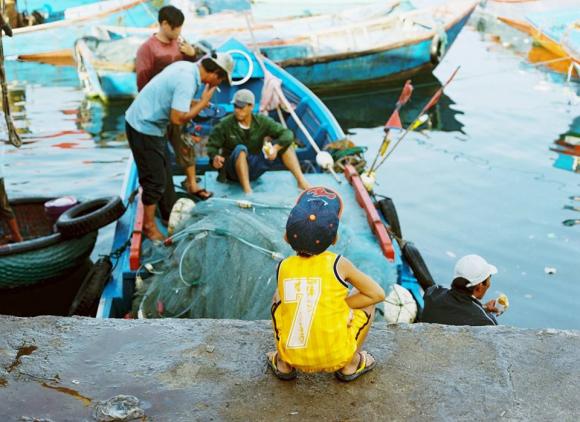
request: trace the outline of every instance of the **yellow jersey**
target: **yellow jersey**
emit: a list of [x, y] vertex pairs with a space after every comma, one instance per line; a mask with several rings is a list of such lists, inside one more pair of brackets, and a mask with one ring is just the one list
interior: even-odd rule
[[340, 256], [326, 250], [321, 254], [309, 257], [293, 256], [282, 261], [278, 269], [278, 289], [281, 301], [271, 307], [278, 352], [284, 361], [305, 372], [334, 371], [343, 367], [351, 360], [357, 348], [357, 338], [361, 328], [356, 326], [347, 327], [351, 310], [345, 300], [349, 292], [348, 286], [338, 273], [337, 266]]

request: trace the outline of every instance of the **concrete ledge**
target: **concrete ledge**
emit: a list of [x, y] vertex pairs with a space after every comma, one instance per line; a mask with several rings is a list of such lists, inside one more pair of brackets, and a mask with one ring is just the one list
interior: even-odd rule
[[90, 421], [93, 403], [121, 394], [134, 395], [140, 399], [148, 421], [239, 420], [479, 420], [578, 420], [580, 413], [580, 331], [528, 330], [505, 327], [472, 328], [419, 324], [403, 326], [374, 325], [366, 348], [377, 358], [379, 365], [373, 372], [351, 384], [338, 383], [331, 374], [299, 375], [298, 381], [280, 382], [267, 371], [263, 354], [274, 347], [269, 321], [250, 322], [225, 320], [104, 320], [51, 317], [28, 318], [0, 317], [0, 421], [45, 419], [55, 421]]

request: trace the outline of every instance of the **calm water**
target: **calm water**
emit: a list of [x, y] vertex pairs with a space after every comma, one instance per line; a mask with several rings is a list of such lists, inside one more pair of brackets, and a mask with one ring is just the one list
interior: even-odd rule
[[[567, 197], [580, 194], [580, 175], [555, 168], [557, 154], [549, 150], [580, 114], [579, 86], [564, 83], [561, 77], [525, 64], [519, 56], [468, 28], [462, 33], [433, 77], [419, 81], [412, 102], [403, 109], [403, 120], [411, 119], [457, 65], [461, 65], [460, 72], [434, 111], [427, 129], [408, 137], [379, 171], [377, 191], [395, 199], [404, 236], [418, 246], [436, 280], [443, 285], [450, 282], [454, 263], [459, 256], [469, 253], [481, 254], [498, 267], [499, 273], [493, 280], [490, 298], [502, 291], [509, 296], [512, 307], [501, 319], [501, 323], [523, 327], [580, 328], [579, 304], [580, 288], [580, 226], [566, 227], [560, 223], [567, 218], [580, 218], [580, 213], [563, 209], [563, 205], [574, 205]], [[7, 65], [18, 126], [27, 128], [22, 149], [7, 148], [5, 172], [8, 192], [12, 196], [72, 194], [82, 198], [119, 194], [129, 152], [123, 133], [123, 113], [128, 104], [105, 107], [98, 103], [85, 101], [73, 68], [13, 62]], [[324, 99], [356, 143], [369, 146], [368, 157], [372, 158], [382, 139], [382, 128], [399, 94], [399, 88], [346, 97], [329, 97]], [[96, 254], [108, 252], [113, 232], [110, 227], [102, 230]], [[556, 268], [556, 274], [546, 274], [545, 267]]]

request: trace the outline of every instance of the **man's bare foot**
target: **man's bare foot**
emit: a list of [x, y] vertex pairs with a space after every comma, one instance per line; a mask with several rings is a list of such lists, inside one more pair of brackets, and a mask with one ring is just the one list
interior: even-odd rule
[[307, 190], [311, 188], [312, 186], [309, 182], [304, 179], [303, 181], [299, 181], [298, 183], [298, 187], [303, 190]]
[[164, 241], [165, 237], [155, 224], [148, 226], [143, 225], [143, 235], [150, 240], [155, 241]]

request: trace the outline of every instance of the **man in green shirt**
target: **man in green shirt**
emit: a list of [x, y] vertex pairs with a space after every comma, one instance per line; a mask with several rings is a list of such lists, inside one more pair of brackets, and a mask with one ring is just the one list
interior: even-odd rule
[[[294, 139], [293, 132], [266, 116], [252, 113], [255, 102], [254, 94], [249, 90], [243, 89], [236, 92], [233, 100], [234, 106], [234, 113], [224, 118], [211, 132], [207, 146], [207, 150], [210, 162], [215, 169], [224, 168], [226, 176], [229, 180], [238, 181], [247, 195], [253, 192], [249, 182], [258, 178], [273, 165], [275, 160], [280, 157], [282, 162], [295, 177], [299, 188], [306, 190], [310, 187], [301, 170], [297, 156], [291, 145]], [[266, 142], [271, 139], [271, 148]]]

